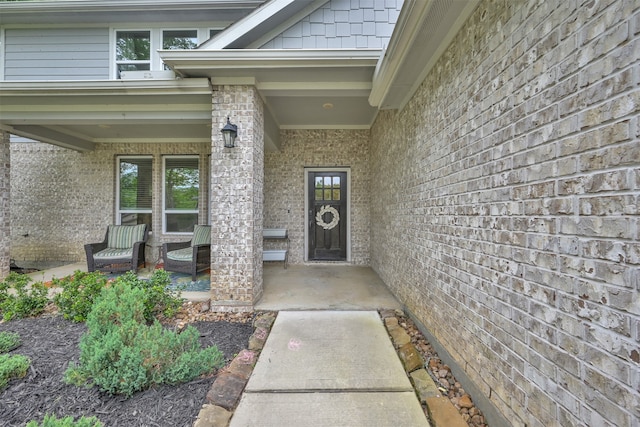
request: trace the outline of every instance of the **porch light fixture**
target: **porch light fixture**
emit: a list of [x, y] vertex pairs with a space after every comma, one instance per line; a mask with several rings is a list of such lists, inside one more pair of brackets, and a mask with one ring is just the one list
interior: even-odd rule
[[229, 116], [227, 119], [227, 123], [221, 130], [223, 135], [224, 145], [227, 148], [233, 148], [234, 146], [235, 140], [237, 136], [237, 125], [230, 123]]

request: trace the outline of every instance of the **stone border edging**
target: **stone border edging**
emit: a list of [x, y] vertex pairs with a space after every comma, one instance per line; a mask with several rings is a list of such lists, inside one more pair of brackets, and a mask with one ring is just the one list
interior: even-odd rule
[[254, 332], [249, 339], [248, 348], [239, 352], [229, 365], [219, 371], [216, 378], [207, 395], [193, 427], [227, 427], [251, 374], [277, 315], [277, 312], [264, 312], [256, 315], [253, 321]]
[[[403, 366], [413, 386], [420, 403], [425, 407], [428, 420], [433, 427], [468, 427], [468, 424], [448, 397], [443, 395], [440, 389], [426, 369], [424, 360], [412, 342], [411, 336], [400, 323], [400, 318], [405, 317], [403, 313], [388, 309], [379, 311], [380, 315]], [[463, 398], [473, 405], [469, 396], [465, 394]]]

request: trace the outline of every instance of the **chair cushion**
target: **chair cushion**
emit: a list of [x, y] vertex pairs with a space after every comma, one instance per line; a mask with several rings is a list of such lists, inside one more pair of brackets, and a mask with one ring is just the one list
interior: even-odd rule
[[186, 248], [180, 249], [172, 251], [166, 253], [167, 258], [176, 261], [192, 261], [193, 257], [193, 247], [188, 247]]
[[108, 248], [94, 254], [94, 259], [98, 259], [105, 260], [126, 258], [131, 259], [133, 255], [133, 248], [123, 249]]
[[134, 244], [144, 239], [145, 224], [133, 226], [121, 225], [110, 225], [108, 231], [108, 248], [117, 249], [124, 249], [133, 248]]
[[211, 227], [207, 225], [195, 225], [191, 244], [192, 246], [206, 244], [211, 244]]

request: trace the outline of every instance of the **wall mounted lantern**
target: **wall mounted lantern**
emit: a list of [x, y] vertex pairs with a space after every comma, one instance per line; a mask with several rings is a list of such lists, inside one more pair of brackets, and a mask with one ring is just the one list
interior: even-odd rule
[[233, 148], [234, 146], [235, 140], [237, 136], [237, 125], [230, 123], [229, 116], [227, 119], [227, 123], [221, 130], [223, 135], [224, 145], [227, 148]]

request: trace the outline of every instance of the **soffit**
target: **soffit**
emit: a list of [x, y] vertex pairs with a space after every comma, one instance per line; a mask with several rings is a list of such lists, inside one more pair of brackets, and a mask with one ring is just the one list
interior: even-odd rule
[[299, 50], [254, 50], [244, 49], [236, 50], [160, 51], [163, 61], [179, 74], [185, 77], [209, 77], [214, 85], [233, 84], [249, 84], [257, 87], [276, 124], [280, 129], [341, 128], [369, 129], [378, 110], [367, 103], [375, 66], [381, 53], [381, 49]]
[[369, 100], [372, 105], [382, 109], [402, 109], [415, 92], [477, 5], [480, 0], [405, 0], [404, 4], [387, 49], [376, 68], [371, 95]]

